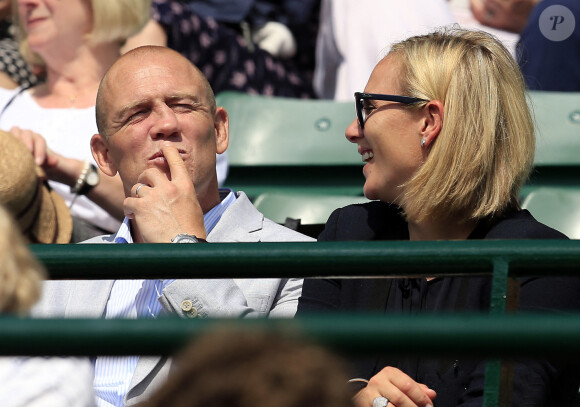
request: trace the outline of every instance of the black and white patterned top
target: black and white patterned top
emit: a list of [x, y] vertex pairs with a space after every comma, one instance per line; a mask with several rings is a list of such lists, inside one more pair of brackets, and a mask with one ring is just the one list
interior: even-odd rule
[[15, 82], [20, 86], [26, 88], [36, 85], [40, 81], [33, 72], [28, 64], [23, 58], [19, 51], [17, 43], [10, 34], [11, 28], [8, 22], [4, 21], [0, 25], [0, 71], [4, 72]]
[[22, 87], [28, 88], [28, 87], [33, 86], [39, 82], [38, 78], [33, 74], [29, 66], [20, 53], [16, 42], [9, 38], [0, 39], [0, 70], [8, 74], [12, 80]]

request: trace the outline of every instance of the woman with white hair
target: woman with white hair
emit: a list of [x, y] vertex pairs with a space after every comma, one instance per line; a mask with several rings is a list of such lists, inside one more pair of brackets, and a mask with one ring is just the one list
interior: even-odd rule
[[[88, 359], [50, 357], [0, 357], [0, 398], [2, 407], [49, 407], [56, 406], [79, 407], [96, 407], [96, 401], [92, 386], [93, 368]], [[45, 269], [36, 259], [28, 248], [19, 226], [6, 209], [0, 204], [0, 315], [25, 316], [34, 303], [40, 298], [41, 282], [46, 276]]]
[[33, 65], [41, 68], [45, 73], [45, 82], [29, 88], [0, 89], [0, 129], [10, 132], [25, 142], [35, 159], [47, 174], [52, 188], [65, 199], [75, 220], [74, 241], [79, 241], [106, 231], [116, 231], [123, 216], [122, 202], [124, 197], [120, 178], [100, 177], [90, 151], [90, 138], [97, 132], [94, 108], [98, 86], [105, 71], [120, 55], [120, 50], [126, 39], [135, 34], [146, 24], [150, 16], [151, 0], [17, 0], [17, 7], [20, 47], [23, 56]]

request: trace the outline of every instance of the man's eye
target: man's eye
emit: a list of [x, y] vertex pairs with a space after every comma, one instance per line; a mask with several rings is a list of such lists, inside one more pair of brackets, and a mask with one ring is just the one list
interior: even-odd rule
[[191, 104], [183, 103], [178, 103], [173, 105], [173, 109], [176, 111], [183, 112], [188, 112], [193, 110], [193, 106]]
[[140, 110], [135, 112], [134, 112], [127, 117], [125, 121], [125, 123], [132, 123], [137, 121], [143, 118], [147, 113], [147, 111], [145, 110]]
[[127, 122], [129, 122], [133, 121], [139, 117], [143, 114], [143, 111], [139, 111], [132, 114], [127, 118]]

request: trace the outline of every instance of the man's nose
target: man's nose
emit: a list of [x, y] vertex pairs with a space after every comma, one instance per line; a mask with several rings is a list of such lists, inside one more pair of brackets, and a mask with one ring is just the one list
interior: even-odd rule
[[155, 112], [156, 118], [155, 124], [151, 127], [151, 136], [154, 138], [166, 138], [180, 133], [179, 122], [177, 116], [173, 110], [168, 106], [161, 107]]

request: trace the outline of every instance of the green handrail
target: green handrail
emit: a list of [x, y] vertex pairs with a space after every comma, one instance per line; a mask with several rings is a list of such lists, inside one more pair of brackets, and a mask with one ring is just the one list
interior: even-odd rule
[[385, 354], [441, 355], [487, 357], [562, 357], [580, 360], [580, 314], [516, 314], [506, 315], [468, 314], [439, 314], [406, 316], [363, 313], [336, 314], [332, 313], [291, 319], [195, 319], [169, 318], [128, 320], [90, 319], [36, 319], [0, 318], [0, 355], [169, 355], [192, 338], [220, 326], [254, 330], [259, 329], [272, 330], [290, 336], [304, 336], [342, 353], [352, 355]]
[[[469, 319], [458, 325], [456, 320], [443, 321], [441, 316], [431, 315], [424, 320], [403, 317], [399, 320], [378, 316], [371, 322], [385, 331], [381, 334], [360, 326], [361, 337], [350, 341], [361, 348], [372, 349], [369, 340], [380, 338], [377, 349], [404, 350], [395, 344], [416, 344], [415, 351], [429, 349], [431, 343], [439, 344], [432, 352], [445, 353], [445, 348], [438, 346], [446, 342], [456, 352], [473, 342], [479, 346], [468, 350], [471, 355], [479, 355], [484, 348], [490, 357], [513, 356], [521, 349], [534, 349], [542, 354], [559, 351], [568, 357], [577, 357], [579, 338], [574, 326], [580, 326], [578, 319], [561, 320], [554, 316], [531, 316], [524, 324], [515, 319], [524, 317], [504, 315], [511, 277], [545, 275], [580, 275], [580, 241], [568, 240], [468, 240], [470, 241], [392, 242], [246, 243], [232, 243], [185, 245], [158, 244], [154, 245], [31, 245], [33, 252], [46, 265], [51, 279], [218, 278], [231, 278], [234, 273], [236, 278], [279, 278], [370, 277], [492, 275], [491, 308], [487, 320]], [[203, 323], [186, 324], [181, 321], [67, 321], [33, 322], [24, 320], [17, 322], [0, 322], [0, 329], [11, 324], [22, 330], [12, 338], [16, 347], [20, 339], [39, 328], [38, 336], [52, 331], [52, 335], [64, 340], [62, 328], [73, 327], [72, 337], [78, 339], [79, 352], [87, 354], [86, 345], [95, 350], [108, 341], [98, 335], [78, 337], [89, 326], [98, 326], [102, 336], [109, 332], [106, 326], [115, 327], [115, 346], [122, 354], [132, 349], [139, 354], [147, 351], [134, 346], [137, 339], [154, 334], [156, 328], [165, 338], [169, 327], [161, 324], [175, 324], [182, 329], [203, 329]], [[485, 407], [501, 405], [504, 392], [501, 376], [502, 365], [498, 359], [491, 359], [486, 366]], [[325, 332], [341, 336], [335, 329], [350, 331], [351, 337], [357, 324], [341, 315], [338, 320], [331, 319], [333, 326], [326, 326]], [[563, 332], [554, 326], [525, 335], [526, 326], [538, 326], [549, 321], [558, 321]], [[428, 321], [433, 321], [445, 332], [424, 330], [415, 329]], [[534, 338], [544, 338], [545, 349], [534, 348]], [[132, 338], [126, 348], [120, 345], [120, 338]], [[175, 341], [183, 341], [185, 331], [173, 337]], [[476, 327], [485, 327], [493, 337], [487, 336]], [[443, 338], [445, 334], [461, 338], [457, 341]], [[46, 349], [45, 345], [36, 344], [31, 349]], [[68, 348], [60, 351], [70, 355], [74, 349]], [[130, 329], [136, 329], [138, 334], [132, 337]], [[522, 348], [522, 339], [531, 344]], [[470, 330], [464, 337], [462, 327]], [[249, 326], [257, 322], [242, 321]], [[510, 340], [515, 340], [515, 347], [511, 348]], [[434, 336], [433, 332], [440, 332], [441, 337]], [[275, 324], [269, 319], [265, 324]], [[75, 343], [73, 338], [65, 343]]]
[[493, 274], [495, 259], [502, 259], [508, 263], [510, 276], [555, 274], [562, 275], [574, 275], [580, 273], [580, 241], [566, 240], [487, 240], [483, 241], [383, 242], [253, 243], [227, 243], [192, 245], [152, 244], [128, 245], [96, 245], [92, 244], [72, 245], [31, 245], [33, 252], [46, 266], [52, 279], [217, 278], [230, 278], [235, 271], [236, 278], [262, 278], [359, 276], [404, 276], [417, 277], [444, 275], [451, 276], [481, 274]]

